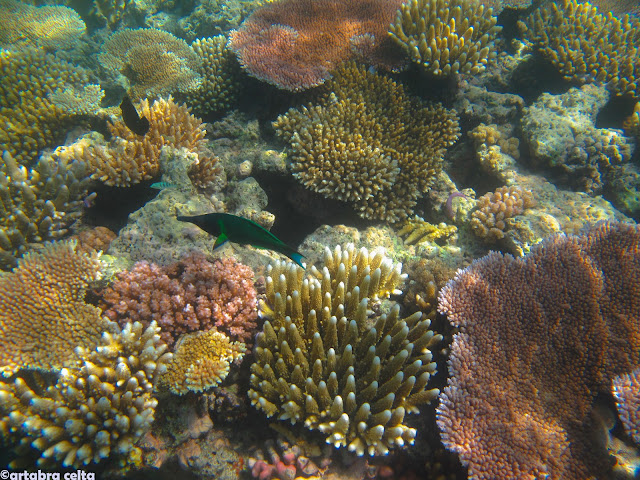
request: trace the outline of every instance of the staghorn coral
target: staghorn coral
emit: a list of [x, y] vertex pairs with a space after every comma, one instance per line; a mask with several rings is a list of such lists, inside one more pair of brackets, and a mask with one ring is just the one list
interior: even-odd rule
[[74, 119], [74, 112], [65, 110], [62, 105], [57, 105], [49, 96], [55, 92], [69, 87], [82, 89], [87, 83], [88, 75], [84, 69], [61, 60], [37, 48], [9, 48], [0, 50], [0, 116], [0, 144], [3, 150], [7, 150], [18, 163], [29, 166], [34, 163], [43, 148], [59, 144]]
[[0, 278], [0, 373], [8, 377], [22, 368], [48, 371], [58, 369], [72, 361], [75, 346], [95, 347], [106, 324], [98, 307], [85, 303], [84, 296], [89, 284], [98, 279], [100, 264], [97, 254], [75, 253], [75, 242], [57, 242], [44, 247], [42, 253], [28, 253], [20, 260], [17, 268], [11, 273], [5, 273]]
[[446, 239], [457, 233], [457, 227], [443, 223], [436, 225], [430, 223], [418, 216], [414, 216], [413, 218], [407, 219], [396, 234], [404, 239], [404, 243], [408, 245], [413, 245], [425, 242], [433, 242], [440, 239]]
[[533, 207], [535, 204], [532, 193], [517, 186], [508, 187], [504, 186], [486, 194], [479, 198], [475, 210], [471, 215], [470, 225], [473, 232], [479, 237], [488, 242], [494, 242], [503, 238], [505, 233], [511, 226], [513, 217], [523, 214], [525, 209]]
[[79, 38], [85, 33], [86, 27], [82, 19], [73, 9], [60, 5], [35, 7], [16, 0], [0, 0], [0, 44], [22, 44], [42, 48], [48, 50], [67, 49], [77, 46]]
[[309, 189], [328, 197], [352, 203], [361, 217], [396, 222], [410, 215], [416, 202], [429, 187], [442, 167], [442, 158], [446, 148], [456, 141], [459, 132], [457, 116], [439, 105], [428, 106], [406, 95], [402, 86], [385, 77], [369, 72], [363, 67], [350, 64], [337, 69], [335, 77], [325, 85], [331, 93], [324, 96], [317, 105], [290, 110], [274, 122], [277, 134], [290, 144], [291, 169], [295, 177]]
[[232, 51], [226, 47], [227, 38], [223, 35], [212, 37], [202, 38], [194, 41], [191, 46], [202, 62], [199, 72], [203, 80], [201, 85], [196, 89], [186, 94], [186, 103], [192, 107], [195, 114], [203, 116], [226, 111], [232, 108], [238, 102], [241, 90], [240, 83], [240, 67]]
[[269, 267], [266, 279], [266, 303], [263, 307], [268, 318], [256, 339], [255, 361], [251, 368], [251, 387], [249, 394], [252, 404], [268, 416], [293, 423], [301, 423], [326, 435], [326, 441], [336, 447], [346, 447], [360, 455], [385, 455], [391, 448], [413, 443], [416, 431], [404, 424], [404, 414], [417, 412], [417, 405], [432, 401], [438, 393], [438, 389], [426, 390], [427, 381], [436, 370], [429, 349], [442, 338], [429, 330], [430, 321], [422, 319], [421, 312], [401, 320], [397, 305], [389, 313], [370, 318], [371, 310], [379, 300], [397, 291], [404, 279], [400, 272], [401, 265], [395, 265], [379, 251], [370, 253], [364, 248], [359, 251], [351, 244], [344, 249], [337, 247], [332, 251], [326, 247], [323, 265], [320, 270], [312, 267], [307, 274], [293, 263], [279, 262]]
[[219, 384], [228, 375], [231, 363], [241, 361], [247, 348], [244, 343], [230, 341], [228, 336], [213, 329], [183, 335], [177, 342], [172, 360], [169, 364], [166, 372], [160, 377], [160, 385], [176, 394], [181, 395], [191, 392], [203, 392]]
[[89, 178], [84, 163], [64, 160], [56, 161], [50, 156], [43, 156], [31, 170], [19, 165], [8, 151], [4, 151], [0, 165], [0, 269], [8, 269], [14, 267], [17, 259], [26, 252], [30, 245], [57, 238], [66, 234], [69, 226], [82, 215], [83, 199], [87, 193]]
[[197, 151], [203, 147], [205, 131], [202, 121], [190, 114], [190, 110], [184, 105], [177, 105], [169, 95], [168, 99], [158, 99], [150, 105], [148, 100], [143, 100], [137, 106], [138, 112], [149, 120], [150, 130], [142, 137], [135, 134], [120, 120], [108, 125], [109, 131], [112, 137], [108, 143], [97, 133], [87, 134], [71, 145], [60, 147], [55, 150], [55, 156], [60, 159], [76, 159], [86, 163], [94, 178], [112, 186], [127, 186], [157, 177], [160, 172], [160, 155], [163, 147], [184, 148]]
[[619, 19], [610, 12], [603, 12], [588, 2], [577, 2], [577, 0], [561, 0], [563, 1], [545, 3], [535, 11], [523, 22], [519, 22], [519, 26], [526, 39], [540, 50], [544, 56], [551, 61], [565, 78], [574, 81], [583, 81], [587, 79], [607, 84], [609, 89], [617, 94], [630, 94], [636, 97], [640, 95], [638, 91], [637, 80], [640, 76], [640, 62], [637, 52], [640, 41], [640, 19], [626, 15]]
[[628, 434], [640, 445], [640, 369], [637, 369], [632, 372], [621, 374], [613, 379], [613, 392], [616, 399], [616, 403], [620, 418]]
[[610, 465], [607, 451], [592, 434], [597, 427], [591, 414], [596, 395], [609, 393], [613, 378], [640, 367], [640, 230], [638, 226], [618, 223], [600, 223], [578, 236], [555, 235], [536, 245], [524, 259], [492, 252], [462, 271], [440, 292], [438, 308], [460, 332], [455, 335], [449, 362], [450, 377], [437, 410], [437, 421], [445, 446], [459, 455], [463, 464], [468, 466], [470, 479], [521, 478], [577, 479], [604, 478]]
[[254, 333], [257, 317], [256, 292], [253, 282], [253, 271], [248, 267], [239, 263], [232, 258], [226, 258], [209, 262], [202, 253], [194, 252], [171, 266], [163, 268], [148, 262], [138, 262], [131, 271], [119, 273], [115, 282], [102, 292], [100, 304], [106, 316], [121, 324], [131, 321], [139, 321], [146, 325], [155, 320], [162, 329], [161, 337], [171, 348], [181, 334], [216, 327], [236, 340], [249, 342]]
[[402, 65], [401, 56], [394, 52], [393, 45], [386, 33], [387, 27], [401, 1], [397, 0], [356, 0], [348, 2], [337, 0], [282, 0], [257, 8], [243, 23], [239, 29], [231, 32], [229, 46], [236, 53], [241, 64], [252, 76], [286, 90], [299, 91], [321, 84], [331, 77], [332, 69], [357, 54], [379, 66], [395, 69]]
[[487, 63], [496, 57], [496, 53], [492, 49], [492, 42], [501, 28], [496, 25], [497, 17], [493, 16], [491, 8], [486, 8], [480, 0], [410, 0], [402, 5], [396, 15], [395, 22], [391, 24], [389, 32], [392, 38], [404, 48], [411, 59], [435, 75], [447, 75], [458, 72], [476, 74], [484, 70]]
[[195, 90], [201, 85], [202, 79], [197, 72], [201, 66], [202, 60], [186, 42], [167, 32], [153, 28], [145, 29], [123, 29], [112, 34], [103, 44], [103, 52], [98, 55], [98, 60], [105, 69], [115, 75], [121, 73], [128, 79], [131, 90], [131, 94], [134, 99], [139, 99]]
[[28, 373], [0, 385], [0, 431], [18, 441], [17, 452], [20, 456], [31, 455], [34, 449], [40, 456], [37, 462], [38, 467], [54, 467], [58, 466], [79, 468], [108, 459], [111, 465], [124, 469], [141, 464], [141, 451], [135, 444], [151, 427], [157, 402], [152, 393], [156, 377], [165, 370], [165, 363], [171, 358], [158, 334], [159, 329], [155, 323], [144, 329], [140, 322], [127, 325], [121, 330], [111, 323], [112, 332], [104, 332], [97, 347], [77, 348], [78, 361], [56, 372], [55, 383], [47, 388], [39, 388], [30, 383]]

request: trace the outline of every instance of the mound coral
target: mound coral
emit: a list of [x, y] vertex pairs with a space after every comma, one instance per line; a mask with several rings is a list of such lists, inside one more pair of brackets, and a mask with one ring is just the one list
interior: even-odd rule
[[426, 386], [435, 369], [429, 349], [442, 338], [429, 330], [430, 321], [422, 318], [421, 312], [401, 320], [397, 305], [388, 314], [374, 315], [371, 310], [379, 300], [396, 291], [405, 278], [400, 273], [401, 265], [395, 264], [379, 251], [370, 253], [364, 248], [358, 252], [352, 244], [344, 248], [326, 249], [321, 269], [311, 268], [306, 275], [302, 269], [290, 262], [279, 262], [269, 267], [266, 279], [266, 303], [262, 306], [268, 319], [256, 339], [249, 394], [252, 404], [268, 416], [293, 423], [301, 423], [326, 435], [326, 441], [338, 448], [345, 447], [359, 455], [385, 455], [391, 448], [413, 443], [416, 431], [404, 424], [405, 414], [417, 412], [417, 406], [432, 400], [439, 394], [437, 389], [427, 390]]
[[109, 328], [114, 332], [105, 332], [96, 347], [77, 349], [78, 362], [69, 362], [68, 366], [56, 372], [55, 383], [48, 387], [42, 385], [44, 378], [24, 372], [8, 383], [0, 382], [0, 430], [5, 438], [16, 440], [18, 455], [26, 457], [35, 453], [39, 454], [37, 466], [53, 468], [61, 466], [79, 468], [108, 458], [112, 467], [127, 468], [141, 465], [141, 451], [135, 444], [151, 427], [157, 402], [153, 395], [153, 387], [156, 377], [165, 370], [165, 362], [170, 360], [170, 354], [165, 354], [166, 345], [160, 341], [158, 325], [152, 324], [144, 330], [140, 323], [126, 325], [121, 331], [114, 323]]
[[234, 340], [249, 341], [255, 332], [257, 317], [256, 291], [253, 282], [253, 273], [250, 268], [230, 258], [210, 262], [202, 254], [192, 253], [181, 261], [164, 268], [148, 262], [138, 262], [131, 271], [118, 273], [117, 280], [102, 293], [100, 304], [109, 318], [121, 324], [131, 321], [140, 321], [145, 326], [156, 320], [162, 330], [161, 337], [171, 348], [181, 334], [215, 327], [231, 336]]
[[606, 478], [610, 465], [607, 450], [592, 434], [597, 428], [591, 415], [595, 396], [610, 393], [614, 377], [632, 372], [640, 366], [640, 229], [636, 225], [600, 223], [579, 236], [554, 236], [537, 245], [522, 259], [492, 252], [462, 271], [440, 292], [438, 308], [460, 332], [455, 335], [449, 361], [450, 378], [437, 411], [437, 420], [445, 447], [458, 453], [463, 464], [468, 466], [470, 479], [519, 478], [542, 478], [563, 479]]
[[492, 8], [486, 8], [480, 0], [411, 0], [401, 5], [396, 15], [395, 22], [391, 25], [389, 33], [408, 53], [412, 61], [416, 62], [435, 75], [447, 75], [451, 73], [468, 73], [475, 74], [484, 70], [486, 64], [496, 56], [496, 52], [491, 50], [493, 41], [501, 28], [496, 25], [498, 17], [492, 16]]
[[508, 187], [504, 186], [486, 194], [479, 198], [476, 207], [471, 216], [470, 225], [473, 232], [479, 237], [489, 242], [494, 242], [503, 238], [505, 233], [510, 227], [513, 217], [523, 214], [525, 210], [535, 205], [535, 203], [532, 193], [517, 186]]
[[146, 29], [125, 29], [115, 32], [105, 41], [102, 52], [97, 58], [105, 69], [115, 75], [122, 73], [129, 81], [133, 99], [139, 99], [195, 90], [202, 83], [202, 79], [197, 73], [201, 65], [201, 59], [187, 43], [168, 32], [152, 28]]
[[291, 169], [295, 177], [308, 188], [327, 197], [352, 203], [361, 217], [396, 222], [411, 214], [418, 198], [427, 191], [441, 168], [445, 149], [456, 141], [459, 131], [456, 115], [439, 105], [428, 106], [406, 95], [402, 86], [385, 77], [369, 72], [363, 67], [349, 64], [338, 69], [334, 78], [326, 83], [328, 93], [316, 105], [290, 110], [274, 122], [275, 131], [290, 144]]
[[396, 10], [402, 2], [398, 0], [356, 0], [348, 2], [337, 0], [284, 0], [267, 4], [255, 10], [230, 37], [230, 48], [236, 53], [241, 64], [252, 76], [283, 89], [298, 91], [318, 85], [326, 81], [335, 67], [357, 54], [378, 66], [394, 69], [402, 65], [401, 55], [394, 52], [393, 45], [386, 32]]
[[168, 365], [167, 371], [161, 377], [160, 384], [174, 393], [182, 395], [190, 391], [195, 392], [205, 391], [219, 384], [229, 374], [231, 362], [239, 362], [243, 358], [246, 348], [244, 343], [230, 341], [227, 335], [212, 329], [183, 335], [176, 345], [172, 361]]
[[621, 95], [630, 94], [636, 97], [640, 95], [637, 82], [640, 77], [640, 61], [636, 52], [640, 44], [640, 20], [628, 15], [618, 18], [610, 12], [602, 12], [588, 2], [579, 2], [575, 0], [564, 0], [557, 2], [545, 3], [519, 25], [527, 40], [536, 46], [558, 69], [566, 79], [582, 82], [585, 78], [607, 84], [611, 91]]
[[22, 258], [14, 271], [0, 276], [0, 373], [8, 376], [23, 368], [48, 371], [58, 369], [72, 361], [75, 347], [82, 346], [93, 348], [98, 342], [107, 322], [102, 318], [100, 309], [84, 302], [85, 293], [90, 283], [98, 279], [100, 266], [97, 254], [76, 253], [74, 242], [59, 242], [44, 246], [42, 253], [28, 253]]

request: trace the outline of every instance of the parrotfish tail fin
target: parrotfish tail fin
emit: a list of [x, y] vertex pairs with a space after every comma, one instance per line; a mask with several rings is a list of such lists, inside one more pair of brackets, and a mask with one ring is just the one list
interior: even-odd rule
[[217, 238], [214, 244], [213, 250], [215, 250], [223, 245], [229, 240], [225, 234], [223, 233], [221, 233]]
[[287, 255], [290, 259], [304, 269], [306, 269], [305, 265], [302, 261], [305, 257], [299, 253], [294, 251]]

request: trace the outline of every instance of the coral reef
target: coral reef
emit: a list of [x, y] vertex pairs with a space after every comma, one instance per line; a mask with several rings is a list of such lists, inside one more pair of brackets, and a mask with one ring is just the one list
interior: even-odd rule
[[42, 157], [31, 170], [18, 164], [8, 151], [4, 151], [0, 165], [0, 252], [0, 269], [9, 269], [15, 266], [16, 260], [33, 244], [61, 237], [66, 233], [70, 225], [79, 218], [82, 213], [83, 199], [87, 194], [89, 183], [89, 176], [85, 165], [79, 162], [63, 160], [57, 161], [48, 155]]
[[393, 69], [402, 65], [401, 56], [394, 52], [393, 44], [388, 38], [386, 30], [401, 2], [397, 0], [356, 0], [352, 2], [344, 2], [337, 0], [283, 0], [258, 7], [243, 23], [239, 28], [231, 33], [229, 46], [236, 53], [241, 64], [250, 75], [284, 89], [295, 91], [302, 90], [321, 84], [331, 77], [332, 70], [341, 63], [357, 55], [376, 65]]
[[103, 52], [99, 54], [98, 59], [102, 66], [113, 75], [123, 74], [129, 81], [130, 91], [134, 100], [195, 90], [201, 85], [202, 79], [198, 73], [202, 60], [186, 42], [167, 32], [153, 28], [146, 29], [123, 29], [112, 34], [103, 44]]
[[168, 364], [167, 371], [160, 377], [160, 386], [167, 388], [172, 392], [181, 395], [191, 392], [203, 392], [219, 384], [229, 373], [231, 363], [241, 361], [247, 348], [244, 343], [230, 341], [228, 336], [212, 329], [207, 331], [199, 331], [181, 336], [176, 345], [172, 361]]
[[417, 313], [405, 319], [400, 318], [397, 305], [387, 313], [369, 318], [376, 303], [397, 290], [405, 278], [400, 273], [400, 265], [392, 263], [381, 251], [369, 253], [364, 247], [358, 252], [352, 244], [344, 248], [326, 249], [321, 270], [312, 267], [307, 274], [293, 263], [279, 262], [269, 267], [266, 278], [266, 302], [262, 308], [268, 318], [256, 339], [255, 362], [251, 368], [251, 387], [249, 394], [252, 404], [268, 416], [293, 423], [303, 423], [308, 428], [322, 432], [327, 442], [337, 447], [345, 447], [359, 455], [385, 455], [391, 448], [413, 443], [416, 431], [404, 424], [405, 414], [417, 412], [417, 406], [433, 400], [438, 393], [438, 389], [426, 390], [427, 383], [435, 370], [429, 349], [442, 338], [429, 330], [430, 322]]
[[443, 223], [436, 225], [431, 224], [420, 217], [416, 216], [410, 219], [407, 219], [397, 232], [398, 236], [403, 237], [405, 244], [416, 244], [424, 242], [433, 242], [437, 240], [449, 238], [457, 232], [457, 227]]
[[543, 477], [569, 479], [596, 477], [605, 478], [610, 465], [607, 451], [591, 434], [595, 427], [591, 414], [596, 394], [610, 392], [613, 378], [638, 368], [640, 341], [640, 229], [634, 225], [602, 222], [578, 236], [555, 235], [536, 245], [524, 259], [492, 252], [462, 271], [440, 292], [438, 308], [459, 331], [454, 337], [448, 364], [450, 376], [437, 411], [437, 420], [445, 446], [458, 453], [471, 479]]
[[29, 166], [35, 161], [43, 148], [59, 144], [71, 123], [73, 115], [56, 104], [49, 96], [70, 87], [82, 89], [87, 83], [88, 75], [84, 69], [66, 62], [46, 53], [42, 48], [0, 48], [0, 76], [3, 80], [0, 85], [0, 143], [2, 150], [6, 150], [21, 164]]
[[105, 227], [99, 226], [93, 228], [81, 231], [71, 237], [77, 241], [76, 251], [80, 252], [91, 253], [95, 251], [99, 252], [107, 250], [110, 244], [116, 237], [116, 233]]
[[613, 381], [613, 390], [620, 418], [628, 434], [640, 445], [640, 369], [637, 369], [630, 373], [625, 373], [614, 378]]
[[186, 94], [186, 103], [192, 107], [194, 114], [203, 116], [223, 112], [232, 108], [238, 102], [241, 90], [240, 81], [240, 67], [232, 51], [226, 47], [227, 39], [223, 34], [215, 37], [201, 38], [194, 41], [191, 46], [195, 52], [202, 60], [202, 65], [198, 71], [203, 80], [201, 85], [196, 89]]
[[524, 213], [525, 209], [531, 208], [535, 205], [535, 201], [531, 192], [516, 186], [508, 187], [504, 186], [486, 194], [479, 198], [475, 209], [471, 215], [470, 225], [473, 232], [479, 237], [488, 242], [494, 242], [503, 238], [506, 230], [508, 230], [513, 222], [513, 218]]
[[75, 47], [86, 29], [85, 23], [74, 9], [59, 5], [35, 7], [17, 0], [0, 0], [0, 44], [25, 45], [42, 48], [49, 51], [54, 51], [58, 49], [67, 49]]
[[55, 383], [45, 388], [40, 386], [38, 381], [32, 382], [28, 372], [12, 380], [0, 383], [0, 433], [18, 441], [16, 449], [19, 456], [29, 457], [35, 451], [39, 455], [37, 467], [54, 467], [58, 466], [79, 468], [108, 458], [112, 469], [141, 466], [141, 451], [135, 444], [151, 426], [157, 401], [152, 394], [155, 378], [163, 372], [171, 354], [165, 354], [166, 346], [160, 340], [157, 325], [153, 324], [144, 329], [140, 323], [126, 325], [122, 330], [111, 324], [112, 332], [104, 332], [97, 346], [78, 348], [78, 362], [69, 361], [68, 365], [56, 372]]
[[91, 15], [101, 23], [105, 23], [108, 27], [113, 28], [122, 20], [125, 15], [127, 7], [132, 3], [131, 0], [93, 0], [91, 7]]
[[[302, 480], [306, 478], [317, 478], [316, 475], [322, 475], [326, 469], [326, 466], [330, 460], [318, 458], [315, 461], [307, 456], [302, 442], [292, 444], [282, 440], [276, 442], [269, 440], [264, 445], [264, 451], [260, 457], [256, 458], [249, 458], [248, 464], [252, 477], [262, 480], [281, 479], [297, 479]], [[318, 467], [317, 460], [321, 460], [325, 467]]]
[[155, 320], [162, 329], [161, 337], [171, 348], [181, 334], [215, 327], [228, 334], [235, 340], [249, 342], [256, 331], [257, 313], [256, 292], [253, 282], [253, 273], [251, 269], [230, 258], [209, 262], [202, 253], [194, 252], [179, 262], [164, 268], [148, 262], [138, 262], [131, 271], [119, 273], [114, 283], [102, 292], [100, 304], [106, 316], [121, 324], [131, 321], [139, 321], [145, 326]]
[[591, 80], [606, 84], [611, 91], [621, 95], [628, 94], [639, 97], [637, 81], [640, 76], [640, 62], [638, 61], [637, 50], [640, 44], [640, 20], [628, 15], [618, 18], [610, 12], [601, 12], [589, 2], [579, 2], [575, 0], [563, 0], [556, 2], [544, 3], [523, 22], [519, 22], [520, 29], [528, 40], [538, 48], [558, 69], [565, 78], [575, 81]]
[[410, 215], [416, 202], [429, 187], [442, 167], [442, 159], [446, 148], [454, 143], [458, 137], [459, 129], [455, 114], [438, 105], [428, 106], [406, 94], [403, 87], [389, 79], [352, 64], [337, 69], [334, 78], [327, 83], [328, 94], [316, 105], [290, 110], [273, 122], [277, 133], [289, 143], [291, 151], [291, 170], [304, 186], [327, 197], [352, 203], [361, 217], [396, 222]]
[[134, 133], [120, 120], [108, 124], [111, 139], [106, 143], [100, 134], [95, 132], [85, 135], [71, 145], [60, 147], [55, 150], [55, 156], [60, 159], [76, 159], [86, 163], [94, 179], [99, 180], [108, 185], [117, 186], [127, 186], [157, 177], [160, 173], [160, 155], [163, 147], [186, 148], [196, 152], [203, 148], [205, 129], [201, 120], [190, 114], [190, 110], [184, 105], [177, 105], [169, 95], [168, 99], [159, 99], [150, 104], [146, 98], [137, 105], [138, 112], [149, 120], [150, 130], [142, 137]]
[[22, 368], [44, 370], [58, 369], [72, 361], [74, 350], [78, 345], [93, 348], [98, 342], [106, 323], [99, 308], [84, 302], [85, 292], [91, 283], [99, 278], [100, 263], [96, 254], [75, 253], [75, 242], [57, 242], [43, 247], [42, 253], [28, 253], [19, 261], [18, 266], [12, 273], [6, 273], [0, 276], [0, 373], [9, 376]]
[[486, 64], [496, 56], [492, 43], [501, 27], [496, 26], [497, 17], [493, 16], [491, 8], [485, 8], [484, 3], [478, 0], [411, 0], [401, 5], [389, 30], [391, 37], [405, 49], [412, 61], [419, 64], [434, 75], [448, 75], [452, 73], [467, 73], [476, 74], [484, 70]]

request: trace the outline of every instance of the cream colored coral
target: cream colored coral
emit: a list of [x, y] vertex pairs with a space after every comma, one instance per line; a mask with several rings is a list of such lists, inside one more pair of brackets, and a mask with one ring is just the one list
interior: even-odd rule
[[510, 223], [510, 219], [517, 215], [521, 215], [525, 209], [532, 207], [535, 203], [531, 192], [516, 186], [507, 187], [506, 186], [498, 189], [492, 193], [488, 193], [479, 198], [476, 209], [472, 214], [470, 224], [472, 229], [476, 235], [488, 241], [495, 241], [504, 237], [505, 231], [509, 229]]

